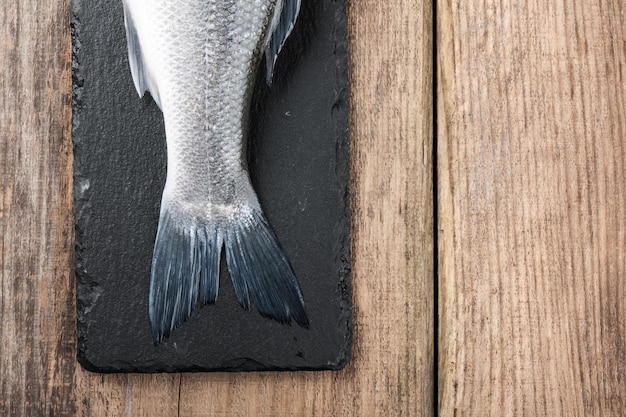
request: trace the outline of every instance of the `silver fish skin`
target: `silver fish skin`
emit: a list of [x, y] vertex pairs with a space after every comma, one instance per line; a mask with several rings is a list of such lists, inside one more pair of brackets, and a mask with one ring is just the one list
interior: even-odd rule
[[295, 22], [300, 6], [300, 0], [123, 0], [131, 71], [139, 95], [148, 90], [163, 112], [167, 142], [167, 174], [152, 264], [149, 312], [154, 342], [158, 343], [169, 336], [173, 329], [188, 318], [196, 304], [214, 303], [218, 294], [220, 254], [225, 249], [228, 267], [238, 300], [248, 310], [252, 302], [262, 315], [284, 322], [295, 321], [302, 326], [309, 327], [299, 284], [262, 211], [247, 172], [243, 151], [247, 133], [250, 102], [258, 65], [265, 52], [270, 80], [273, 65]]

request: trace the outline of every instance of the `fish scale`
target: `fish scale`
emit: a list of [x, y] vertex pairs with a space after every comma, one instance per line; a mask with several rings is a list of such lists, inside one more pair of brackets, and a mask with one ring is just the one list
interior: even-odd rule
[[123, 0], [131, 69], [139, 95], [148, 90], [163, 112], [167, 142], [167, 173], [152, 264], [149, 312], [155, 343], [159, 342], [188, 317], [197, 303], [214, 303], [218, 294], [220, 252], [225, 248], [228, 267], [238, 300], [248, 310], [252, 301], [262, 315], [284, 322], [294, 320], [302, 326], [308, 326], [302, 293], [292, 269], [262, 211], [245, 167], [243, 151], [248, 125], [250, 101], [259, 62], [265, 51], [269, 79], [275, 60], [296, 19], [300, 5], [300, 0]]
[[192, 2], [153, 0], [131, 9], [131, 13], [138, 9], [147, 22], [146, 40], [140, 38], [144, 53], [144, 58], [158, 87], [161, 107], [164, 113], [168, 151], [168, 173], [164, 199], [168, 199], [180, 209], [195, 212], [198, 221], [206, 215], [207, 205], [225, 206], [235, 204], [252, 192], [242, 164], [242, 146], [247, 100], [261, 39], [267, 25], [268, 16], [262, 9], [272, 5], [272, 1], [252, 1], [248, 2], [226, 1]]

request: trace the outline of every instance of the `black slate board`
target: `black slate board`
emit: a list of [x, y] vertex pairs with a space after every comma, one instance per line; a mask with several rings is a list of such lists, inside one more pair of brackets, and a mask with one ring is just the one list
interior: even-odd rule
[[299, 21], [279, 61], [271, 90], [260, 77], [255, 94], [248, 153], [251, 177], [262, 205], [290, 261], [302, 287], [311, 328], [283, 324], [261, 317], [255, 309], [244, 311], [237, 302], [223, 261], [218, 302], [199, 308], [163, 343], [153, 346], [147, 312], [150, 266], [166, 169], [166, 152], [162, 115], [149, 95], [140, 100], [134, 89], [128, 65], [121, 0], [74, 0], [72, 7], [74, 105], [74, 126], [78, 361], [89, 370], [103, 372], [241, 371], [260, 370], [340, 369], [349, 361], [351, 346], [351, 304], [348, 182], [349, 170], [347, 103], [345, 3], [336, 0], [304, 1]]

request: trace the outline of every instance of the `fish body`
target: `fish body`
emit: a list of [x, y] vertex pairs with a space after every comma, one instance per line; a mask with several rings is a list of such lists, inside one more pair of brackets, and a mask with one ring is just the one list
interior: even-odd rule
[[131, 69], [136, 88], [140, 95], [148, 91], [162, 110], [165, 124], [168, 166], [152, 263], [149, 313], [155, 344], [169, 336], [172, 330], [189, 316], [195, 305], [215, 302], [218, 294], [220, 254], [225, 249], [228, 267], [238, 300], [248, 310], [252, 301], [261, 314], [285, 322], [293, 320], [304, 327], [309, 325], [299, 284], [264, 215], [250, 181], [245, 164], [244, 145], [248, 128], [250, 101], [259, 62], [265, 52], [269, 82], [274, 63], [297, 17], [301, 2], [293, 0], [123, 0]]

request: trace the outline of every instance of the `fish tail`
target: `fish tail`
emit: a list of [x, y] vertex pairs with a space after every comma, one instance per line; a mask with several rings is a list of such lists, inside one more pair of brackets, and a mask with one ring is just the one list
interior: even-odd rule
[[284, 253], [278, 243], [275, 235], [260, 209], [251, 208], [225, 231], [224, 240], [228, 268], [238, 300], [244, 308], [249, 309], [250, 298], [261, 315], [274, 319], [280, 322], [287, 323], [292, 319], [301, 326], [308, 327], [309, 323], [305, 310], [303, 298], [298, 282]]
[[219, 286], [219, 269], [221, 250], [223, 242], [222, 237], [217, 227], [213, 226], [198, 227], [194, 222], [189, 222], [166, 207], [161, 212], [152, 262], [149, 303], [149, 316], [152, 328], [153, 340], [155, 345], [168, 337], [173, 329], [189, 317], [197, 302], [203, 304], [214, 303], [217, 298]]
[[149, 306], [149, 313], [155, 345], [169, 336], [172, 330], [189, 317], [196, 304], [214, 303], [218, 295], [221, 250], [225, 247], [227, 265], [238, 301], [245, 309], [249, 310], [251, 300], [261, 315], [286, 323], [293, 321], [306, 328], [309, 324], [299, 284], [284, 253], [280, 247], [274, 234], [259, 208], [244, 207], [239, 215], [220, 221], [209, 221], [199, 225], [174, 212], [166, 204], [162, 210], [155, 245], [152, 267]]

